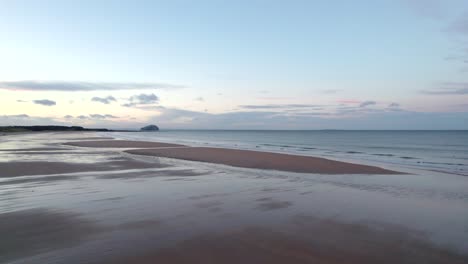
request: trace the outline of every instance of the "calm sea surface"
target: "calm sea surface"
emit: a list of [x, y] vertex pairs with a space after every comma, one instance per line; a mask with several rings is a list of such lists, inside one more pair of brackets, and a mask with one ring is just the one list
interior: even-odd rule
[[168, 130], [155, 133], [119, 133], [110, 135], [120, 138], [153, 141], [175, 142], [184, 144], [197, 146], [202, 145], [281, 152], [325, 157], [343, 160], [359, 161], [372, 164], [382, 164], [395, 167], [403, 167], [411, 169], [419, 169], [468, 176], [468, 131], [345, 131], [335, 130], [313, 131], [258, 131], [246, 130], [242, 131], [236, 130]]

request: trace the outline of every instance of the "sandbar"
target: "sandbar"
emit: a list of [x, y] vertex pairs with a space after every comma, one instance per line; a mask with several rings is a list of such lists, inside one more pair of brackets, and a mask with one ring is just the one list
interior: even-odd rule
[[385, 169], [378, 167], [331, 160], [317, 157], [293, 155], [288, 154], [245, 150], [220, 148], [202, 147], [189, 147], [185, 148], [146, 149], [127, 150], [126, 152], [131, 154], [171, 158], [193, 161], [204, 162], [227, 165], [237, 167], [259, 169], [285, 171], [291, 172], [306, 173], [331, 174], [401, 174], [401, 173]]
[[138, 141], [120, 140], [97, 140], [95, 141], [84, 141], [70, 142], [62, 143], [65, 145], [82, 147], [105, 148], [155, 148], [176, 147], [181, 147], [185, 145], [155, 142]]

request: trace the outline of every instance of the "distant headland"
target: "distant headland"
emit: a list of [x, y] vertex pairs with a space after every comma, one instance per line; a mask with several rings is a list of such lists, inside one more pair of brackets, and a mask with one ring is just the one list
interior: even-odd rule
[[0, 126], [0, 132], [29, 132], [50, 131], [88, 131], [103, 132], [107, 132], [116, 131], [103, 128], [86, 128], [79, 126], [62, 126], [46, 125], [43, 125], [39, 126]]
[[34, 132], [57, 131], [55, 132], [64, 131], [80, 131], [87, 132], [85, 131], [94, 132], [137, 132], [144, 131], [142, 132], [153, 131], [159, 131], [159, 127], [155, 125], [150, 125], [143, 127], [139, 130], [117, 130], [102, 128], [86, 128], [79, 126], [67, 126], [45, 125], [36, 125], [34, 126], [0, 126], [0, 132]]
[[80, 131], [87, 132], [85, 131], [94, 132], [129, 132], [150, 131], [157, 131], [160, 129], [155, 125], [151, 125], [144, 127], [139, 130], [115, 130], [103, 128], [86, 128], [79, 126], [66, 126], [44, 125], [38, 125], [36, 126], [0, 126], [0, 132], [34, 132], [57, 131], [55, 132], [64, 131]]

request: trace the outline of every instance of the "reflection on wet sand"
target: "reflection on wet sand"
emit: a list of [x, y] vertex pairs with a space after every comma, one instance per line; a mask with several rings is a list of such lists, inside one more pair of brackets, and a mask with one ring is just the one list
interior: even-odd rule
[[255, 226], [219, 233], [211, 233], [193, 237], [168, 248], [159, 249], [141, 256], [112, 260], [107, 263], [231, 263], [318, 263], [328, 264], [349, 263], [390, 263], [466, 263], [467, 257], [445, 250], [439, 249], [408, 232], [394, 227], [381, 227], [382, 231], [375, 231], [363, 225], [353, 224], [344, 224], [332, 221], [323, 221], [310, 217], [298, 216], [294, 223], [287, 226], [296, 230], [269, 229]]
[[[260, 263], [468, 263], [468, 184], [465, 178], [438, 177], [433, 175], [324, 175], [242, 169], [218, 165], [165, 159], [134, 157], [117, 150], [106, 150], [90, 148], [85, 151], [74, 147], [65, 147], [67, 152], [53, 155], [10, 151], [17, 146], [32, 148], [53, 148], [74, 138], [97, 137], [93, 134], [79, 133], [55, 133], [53, 138], [40, 133], [8, 137], [7, 144], [1, 145], [0, 160], [10, 160], [0, 163], [0, 263]], [[65, 152], [60, 148], [49, 152]]]
[[155, 168], [165, 167], [164, 165], [153, 163], [149, 163], [141, 162], [129, 159], [124, 159], [126, 160], [97, 163], [80, 163], [58, 162], [47, 162], [46, 164], [42, 161], [36, 162], [32, 161], [28, 162], [18, 161], [20, 162], [0, 162], [1, 177], [13, 177], [18, 176], [39, 175], [58, 174], [91, 171], [127, 170], [128, 169]]
[[1, 236], [0, 245], [0, 263], [13, 259], [35, 254], [47, 251], [51, 249], [58, 249], [72, 246], [76, 244], [95, 233], [99, 232], [100, 228], [92, 221], [86, 219], [75, 213], [40, 208], [9, 212], [0, 214], [0, 232]]

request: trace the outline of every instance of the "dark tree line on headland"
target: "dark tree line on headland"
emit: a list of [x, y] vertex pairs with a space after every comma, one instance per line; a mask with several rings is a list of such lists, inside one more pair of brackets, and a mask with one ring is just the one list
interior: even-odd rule
[[112, 131], [114, 130], [104, 129], [98, 129], [86, 128], [79, 126], [54, 126], [48, 125], [46, 126], [1, 126], [0, 128], [0, 132], [24, 132], [31, 131], [35, 132], [40, 131], [90, 131], [107, 132]]

